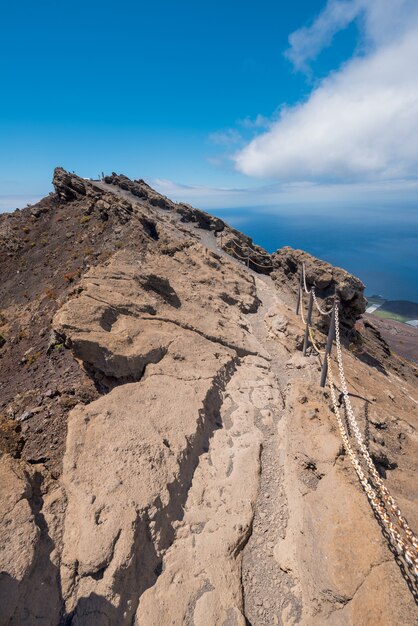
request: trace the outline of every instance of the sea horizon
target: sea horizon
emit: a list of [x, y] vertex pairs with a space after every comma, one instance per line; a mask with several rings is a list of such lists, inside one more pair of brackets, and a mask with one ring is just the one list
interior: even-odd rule
[[[333, 211], [326, 207], [313, 209], [304, 207], [288, 208], [272, 206], [252, 206], [228, 208], [209, 208], [199, 203], [198, 207], [220, 218], [252, 238], [255, 243], [271, 253], [284, 246], [304, 250], [315, 257], [342, 268], [358, 277], [364, 283], [366, 296], [379, 295], [388, 300], [404, 300], [418, 303], [418, 208], [414, 205], [404, 205], [396, 211], [393, 206], [366, 208], [358, 208], [347, 210], [339, 208]], [[2, 206], [0, 213], [14, 212], [24, 207], [10, 208]], [[34, 204], [42, 198], [33, 196]]]
[[289, 246], [306, 251], [316, 257], [348, 271], [358, 277], [365, 285], [365, 293], [370, 296], [379, 295], [389, 300], [404, 300], [418, 302], [418, 212], [415, 206], [403, 207], [402, 216], [392, 207], [381, 208], [377, 210], [357, 209], [348, 213], [340, 210], [331, 212], [325, 210], [314, 213], [301, 209], [290, 212], [272, 207], [251, 207], [228, 209], [209, 209], [208, 212], [224, 219], [227, 223], [248, 235], [259, 245], [271, 254], [283, 246]]

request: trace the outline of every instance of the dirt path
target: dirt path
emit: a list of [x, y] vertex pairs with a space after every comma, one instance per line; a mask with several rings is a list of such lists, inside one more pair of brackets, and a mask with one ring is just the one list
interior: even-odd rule
[[265, 321], [269, 311], [276, 305], [283, 305], [276, 290], [270, 286], [271, 280], [267, 277], [256, 278], [258, 296], [262, 303], [257, 313], [251, 321], [253, 332], [271, 356], [270, 369], [275, 378], [280, 395], [280, 403], [271, 406], [268, 415], [259, 416], [256, 423], [263, 435], [260, 482], [255, 509], [252, 533], [243, 553], [242, 580], [247, 623], [252, 626], [282, 623], [281, 616], [284, 608], [297, 619], [300, 615], [300, 601], [292, 590], [294, 583], [292, 577], [282, 571], [274, 557], [274, 547], [280, 539], [284, 539], [288, 515], [287, 503], [284, 488], [283, 464], [278, 455], [278, 423], [282, 418], [286, 400], [286, 387], [289, 381], [289, 370], [285, 367], [290, 355], [279, 343], [268, 337]]
[[[199, 240], [205, 246], [210, 249], [240, 265], [244, 265], [242, 261], [231, 256], [220, 247], [219, 242], [212, 231], [197, 228], [195, 224], [181, 221], [181, 215], [173, 211], [171, 212], [156, 206], [153, 209], [158, 212], [160, 216], [175, 223], [177, 228], [192, 235]], [[104, 191], [112, 193], [117, 196], [125, 199], [132, 203], [141, 205], [141, 200], [130, 192], [102, 181], [91, 181], [95, 186]], [[255, 277], [259, 274], [250, 270]]]

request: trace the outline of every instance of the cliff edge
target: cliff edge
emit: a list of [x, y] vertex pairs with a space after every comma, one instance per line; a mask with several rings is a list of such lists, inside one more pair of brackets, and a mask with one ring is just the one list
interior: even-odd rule
[[[328, 308], [335, 293], [340, 299], [342, 353], [351, 401], [373, 464], [413, 528], [418, 529], [417, 482], [418, 422], [417, 369], [393, 354], [374, 326], [360, 318], [365, 309], [364, 285], [355, 277], [296, 249], [284, 248], [271, 255], [218, 218], [160, 195], [144, 182], [113, 174], [100, 181], [86, 180], [57, 167], [53, 180], [55, 191], [34, 206], [0, 217], [1, 306], [0, 315], [0, 458], [2, 518], [0, 524], [0, 624], [151, 625], [205, 626], [411, 624], [416, 624], [416, 580], [377, 521], [340, 436], [329, 387], [319, 387], [322, 359], [311, 344], [305, 356], [301, 355], [305, 326], [295, 311], [301, 267], [305, 265], [307, 287], [315, 286], [319, 306]], [[314, 340], [324, 346], [329, 323], [327, 315], [313, 313]]]

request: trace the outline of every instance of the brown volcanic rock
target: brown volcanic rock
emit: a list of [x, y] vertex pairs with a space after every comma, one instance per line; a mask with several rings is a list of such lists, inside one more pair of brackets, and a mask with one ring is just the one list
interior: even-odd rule
[[[0, 333], [6, 340], [0, 348], [0, 448], [33, 463], [45, 463], [55, 476], [59, 474], [66, 431], [66, 415], [73, 401], [89, 401], [97, 394], [89, 379], [57, 336], [52, 333], [51, 320], [56, 311], [77, 287], [77, 283], [88, 268], [102, 262], [123, 245], [140, 248], [152, 244], [146, 210], [132, 214], [126, 200], [104, 192], [89, 181], [85, 181], [58, 168], [55, 172], [57, 191], [34, 206], [9, 214], [0, 215], [0, 263], [2, 270], [2, 280], [0, 286]], [[10, 422], [28, 411], [32, 416], [24, 422]], [[49, 399], [45, 394], [52, 387], [62, 394]], [[74, 193], [64, 195], [64, 186], [73, 189]], [[109, 206], [105, 217], [103, 212], [104, 200]], [[129, 228], [128, 223], [133, 218], [136, 228]], [[58, 192], [60, 188], [66, 199], [61, 201]], [[82, 187], [86, 193], [78, 193]]]
[[[218, 412], [222, 403], [221, 394], [236, 368], [239, 356], [264, 350], [248, 331], [243, 315], [257, 309], [258, 304], [253, 281], [242, 268], [231, 273], [231, 263], [197, 244], [169, 255], [116, 254], [110, 262], [87, 273], [80, 284], [80, 294], [65, 304], [55, 316], [54, 325], [100, 384], [113, 389], [109, 394], [86, 407], [75, 408], [70, 414], [63, 478], [68, 500], [65, 526], [61, 576], [67, 612], [74, 611], [79, 623], [87, 623], [98, 610], [114, 624], [127, 620], [137, 606], [129, 600], [133, 593], [136, 598], [155, 580], [155, 571], [172, 539], [172, 523], [177, 519], [197, 462], [214, 430], [220, 427]], [[244, 528], [236, 534], [235, 541], [240, 542]], [[251, 457], [257, 460], [257, 451]]]
[[109, 211], [123, 223], [129, 220], [132, 214], [133, 210], [132, 204], [122, 198], [117, 198], [113, 194], [105, 193], [92, 181], [81, 179], [77, 176], [69, 174], [62, 168], [55, 168], [53, 178], [53, 184], [57, 195], [63, 202], [70, 202], [76, 200], [83, 202], [83, 195], [85, 198], [85, 212], [86, 216], [91, 215], [95, 209], [101, 220], [106, 221], [109, 219]]
[[[172, 539], [172, 523], [178, 518], [198, 457], [216, 425], [219, 394], [234, 370], [234, 358], [227, 350], [211, 347], [208, 341], [184, 331], [172, 343], [172, 349], [158, 366], [148, 365], [145, 376], [141, 382], [117, 387], [107, 395], [85, 408], [75, 409], [70, 415], [63, 478], [68, 500], [63, 542], [61, 577], [67, 612], [75, 611], [78, 623], [87, 625], [98, 610], [103, 616], [101, 623], [130, 623], [139, 596], [155, 579], [155, 571]], [[186, 363], [180, 372], [178, 362]]]
[[173, 210], [176, 204], [174, 203], [154, 190], [141, 179], [137, 180], [132, 180], [121, 174], [117, 174], [113, 172], [111, 176], [105, 176], [103, 180], [107, 184], [116, 186], [123, 190], [128, 191], [134, 196], [143, 201], [149, 201], [150, 205], [157, 206], [166, 210]]
[[[2, 575], [0, 579], [1, 625], [42, 624], [147, 625], [304, 624], [413, 624], [417, 620], [413, 600], [342, 448], [327, 390], [318, 389], [320, 361], [313, 353], [305, 358], [299, 353], [304, 329], [293, 313], [300, 261], [308, 259], [308, 281], [316, 281], [326, 296], [335, 283], [342, 294], [347, 328], [362, 309], [362, 287], [352, 276], [294, 250], [275, 254], [274, 281], [255, 272], [268, 273], [269, 256], [261, 269], [254, 265], [262, 252], [251, 239], [191, 207], [170, 202], [142, 182], [114, 176], [112, 182], [83, 180], [58, 168], [54, 177], [56, 192], [35, 206], [0, 217], [0, 260], [2, 268], [0, 331], [5, 340], [0, 347], [0, 439]], [[342, 353], [355, 412], [377, 467], [413, 528], [417, 528], [416, 484], [417, 426], [416, 376], [408, 364], [395, 360], [371, 323], [359, 323], [360, 340]], [[221, 232], [223, 245], [232, 239], [250, 253], [250, 270], [219, 248]]]
[[[142, 595], [136, 615], [137, 626], [168, 623], [181, 624], [193, 623], [197, 626], [228, 623], [245, 626], [241, 579], [241, 550], [250, 535], [253, 510], [257, 494], [261, 433], [255, 423], [258, 411], [267, 410], [272, 401], [280, 401], [273, 374], [266, 372], [265, 361], [256, 357], [245, 357], [237, 371], [225, 387], [225, 399], [219, 413], [224, 427], [215, 431], [208, 454], [203, 455], [195, 472], [188, 496], [183, 519], [176, 524], [175, 541], [164, 557], [164, 569], [155, 584]], [[257, 396], [257, 407], [251, 397], [251, 388]]]
[[217, 235], [219, 243], [228, 254], [235, 258], [247, 260], [250, 268], [259, 273], [270, 274], [273, 268], [271, 256], [261, 247], [255, 244], [250, 237], [231, 227], [222, 220], [194, 207], [185, 203], [176, 203], [155, 191], [142, 179], [133, 181], [125, 176], [112, 173], [112, 176], [104, 176], [104, 183], [130, 194], [141, 201], [154, 207], [158, 207], [172, 213], [179, 215], [182, 223], [193, 225], [199, 229], [211, 231]]
[[215, 231], [220, 231], [224, 229], [226, 225], [222, 220], [211, 215], [203, 211], [196, 209], [189, 205], [184, 203], [175, 203], [153, 189], [143, 180], [131, 180], [125, 176], [112, 173], [112, 175], [104, 178], [105, 183], [116, 186], [123, 190], [128, 191], [134, 196], [149, 203], [150, 205], [180, 214], [183, 222], [190, 222], [195, 224], [200, 228]]
[[328, 309], [331, 302], [330, 296], [336, 293], [341, 301], [341, 321], [347, 332], [352, 330], [357, 319], [365, 312], [367, 301], [364, 296], [364, 285], [359, 279], [341, 268], [335, 267], [324, 261], [320, 260], [301, 250], [296, 250], [290, 247], [283, 247], [272, 255], [274, 267], [273, 279], [279, 288], [290, 291], [293, 297], [297, 294], [302, 263], [305, 263], [307, 289], [315, 284], [318, 300], [324, 301], [323, 308]]
[[79, 359], [98, 376], [125, 382], [140, 379], [147, 362], [158, 362], [167, 351], [170, 340], [177, 328], [191, 330], [208, 339], [236, 350], [239, 355], [257, 352], [260, 347], [249, 332], [241, 314], [257, 310], [258, 303], [253, 282], [242, 268], [235, 268], [231, 275], [231, 263], [197, 244], [170, 254], [143, 254], [131, 252], [128, 259], [123, 252], [116, 253], [108, 264], [93, 269], [86, 273], [79, 287], [80, 295], [66, 303], [55, 316], [54, 327], [57, 333], [65, 338]]
[[23, 463], [17, 463], [7, 455], [3, 455], [0, 461], [0, 480], [1, 484], [0, 499], [2, 515], [2, 521], [0, 525], [0, 598], [1, 612], [0, 623], [4, 624], [9, 622], [24, 599], [29, 576], [36, 559], [36, 551], [40, 533], [39, 529], [32, 514], [30, 502], [32, 491], [28, 476]]
[[87, 192], [86, 184], [80, 177], [71, 174], [62, 168], [59, 167], [54, 169], [53, 182], [54, 188], [60, 199], [64, 201], [64, 202], [74, 200], [81, 196], [85, 196]]
[[418, 328], [413, 327], [408, 324], [389, 319], [385, 319], [373, 314], [366, 314], [363, 316], [364, 324], [372, 325], [380, 335], [388, 344], [393, 352], [403, 358], [408, 359], [413, 362], [418, 366]]
[[[285, 417], [279, 425], [279, 456], [284, 458], [285, 481], [289, 507], [289, 517], [285, 533], [275, 546], [274, 555], [281, 569], [293, 575], [303, 609], [299, 623], [311, 625], [379, 624], [414, 623], [415, 603], [412, 595], [406, 591], [408, 583], [400, 577], [398, 567], [390, 552], [347, 455], [342, 447], [334, 413], [326, 399], [328, 392], [322, 393], [317, 384], [317, 371], [305, 359], [300, 374], [296, 374], [288, 391]], [[416, 402], [412, 383], [403, 383], [403, 392], [389, 398], [388, 382], [394, 384], [396, 377], [374, 371], [344, 350], [344, 364], [354, 411], [368, 447], [378, 469], [412, 526], [417, 527], [417, 490], [411, 463], [418, 450]], [[293, 623], [290, 615], [285, 610], [282, 619], [285, 624]], [[408, 453], [400, 453], [399, 445], [408, 447]], [[289, 361], [289, 368], [296, 360], [294, 355]]]

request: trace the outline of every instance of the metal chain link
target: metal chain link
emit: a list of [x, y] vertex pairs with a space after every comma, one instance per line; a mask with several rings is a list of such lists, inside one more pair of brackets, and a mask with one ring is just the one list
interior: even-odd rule
[[318, 354], [323, 355], [325, 354], [325, 350], [321, 350], [317, 345], [314, 338], [312, 329], [309, 325], [308, 327], [308, 331], [311, 342], [314, 348]]
[[[230, 248], [230, 251], [239, 258], [246, 261], [249, 260], [249, 262], [263, 269], [271, 269], [275, 266], [271, 265], [262, 265], [253, 260], [251, 257], [243, 257], [237, 253], [234, 249]], [[226, 251], [228, 251], [227, 247], [229, 243], [236, 243], [232, 240], [226, 244], [224, 245], [222, 249]], [[253, 252], [257, 252], [250, 248], [248, 249], [252, 251]], [[241, 250], [245, 250], [242, 248], [236, 244]]]
[[303, 261], [302, 266], [303, 286], [304, 289], [306, 294], [310, 294], [310, 290], [308, 290], [306, 282], [306, 276], [305, 265]]
[[329, 315], [332, 313], [333, 307], [331, 307], [328, 311], [324, 311], [320, 306], [316, 296], [315, 287], [313, 286], [311, 290], [312, 292], [314, 302], [319, 312], [323, 315]]
[[328, 364], [329, 384], [334, 411], [337, 420], [340, 433], [345, 448], [354, 467], [360, 481], [368, 497], [372, 507], [386, 529], [394, 544], [403, 556], [416, 577], [418, 578], [418, 555], [411, 550], [411, 546], [406, 543], [396, 527], [390, 519], [387, 512], [367, 478], [351, 446], [340, 414], [335, 391], [335, 385], [332, 374], [331, 359], [329, 355], [327, 357]]
[[[352, 408], [343, 367], [339, 315], [339, 305], [335, 302], [335, 331], [337, 362], [342, 391], [348, 422], [352, 429], [358, 446], [372, 477], [375, 487], [373, 488], [366, 476], [356, 455], [351, 446], [340, 414], [335, 392], [335, 384], [333, 379], [330, 354], [327, 355], [329, 383], [334, 410], [343, 442], [354, 468], [374, 510], [389, 534], [394, 544], [403, 556], [416, 577], [418, 578], [418, 540], [409, 525], [406, 519], [402, 514], [395, 500], [390, 494], [379, 474], [365, 444]], [[307, 289], [304, 264], [302, 264], [302, 283], [299, 287], [300, 299], [300, 311], [303, 323], [307, 323], [304, 314], [303, 292], [310, 293]], [[320, 354], [324, 354], [315, 343], [311, 326], [307, 325], [310, 339], [315, 350]], [[320, 307], [316, 299], [315, 288], [311, 288], [313, 299], [319, 311], [325, 315], [329, 315], [333, 309], [325, 312]], [[389, 518], [387, 507], [395, 519], [396, 524]], [[400, 530], [405, 534], [402, 536]]]
[[336, 347], [338, 368], [342, 391], [347, 412], [348, 419], [353, 431], [360, 450], [371, 473], [383, 500], [387, 503], [395, 517], [397, 518], [399, 524], [404, 531], [408, 541], [415, 550], [417, 554], [417, 565], [418, 563], [418, 540], [411, 529], [406, 519], [402, 514], [395, 500], [390, 494], [386, 486], [378, 473], [374, 463], [366, 447], [352, 408], [343, 367], [341, 342], [340, 335], [339, 315], [338, 306], [335, 309]]
[[[231, 248], [230, 251], [236, 256], [233, 258], [238, 258], [243, 260], [246, 261], [247, 261], [247, 257], [243, 257], [237, 253], [234, 249]], [[222, 248], [226, 251], [229, 252], [227, 246], [229, 244], [227, 244]]]

